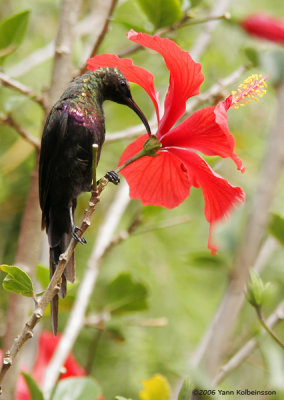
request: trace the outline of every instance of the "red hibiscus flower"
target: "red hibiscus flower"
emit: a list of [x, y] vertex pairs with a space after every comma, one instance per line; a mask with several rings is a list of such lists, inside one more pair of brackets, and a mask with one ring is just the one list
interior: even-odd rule
[[284, 45], [284, 19], [277, 18], [267, 15], [263, 13], [258, 13], [249, 16], [240, 23], [246, 32], [250, 34], [259, 38], [268, 40]]
[[[39, 341], [37, 357], [33, 368], [31, 374], [36, 381], [40, 385], [43, 381], [45, 370], [51, 359], [60, 340], [61, 335], [53, 336], [52, 332], [42, 331]], [[60, 376], [60, 379], [64, 379], [70, 377], [74, 377], [85, 376], [86, 374], [84, 370], [77, 361], [73, 357], [72, 353], [70, 353], [64, 365], [65, 372]], [[29, 391], [27, 387], [23, 377], [20, 375], [18, 382], [16, 396], [16, 400], [30, 400]], [[27, 370], [24, 367], [23, 370]]]
[[[176, 207], [188, 197], [192, 186], [202, 189], [205, 203], [205, 216], [210, 224], [210, 230], [208, 246], [212, 254], [216, 254], [217, 247], [212, 243], [212, 226], [226, 215], [236, 203], [244, 201], [245, 195], [241, 188], [232, 185], [216, 173], [197, 152], [201, 152], [206, 155], [213, 155], [232, 158], [239, 170], [244, 171], [241, 161], [234, 152], [235, 141], [228, 128], [227, 110], [241, 100], [240, 92], [236, 98], [232, 95], [215, 107], [208, 107], [194, 113], [181, 123], [173, 128], [173, 126], [185, 113], [187, 99], [199, 93], [200, 86], [204, 78], [201, 72], [201, 65], [193, 61], [188, 52], [183, 51], [171, 40], [136, 32], [132, 30], [128, 33], [128, 39], [156, 51], [162, 55], [170, 74], [170, 82], [165, 101], [164, 114], [160, 119], [158, 96], [154, 89], [153, 76], [147, 70], [136, 66], [128, 59], [121, 59], [114, 55], [105, 54], [93, 57], [87, 61], [90, 70], [108, 66], [119, 68], [129, 81], [134, 82], [143, 87], [152, 99], [157, 113], [158, 123], [157, 139], [160, 143], [160, 148], [154, 157], [144, 156], [121, 170], [129, 185], [131, 198], [138, 198], [146, 205], [154, 205], [169, 208]], [[122, 155], [119, 164], [120, 166], [142, 149], [149, 135], [143, 135], [128, 146]], [[253, 79], [253, 85], [258, 88], [263, 86]], [[243, 97], [249, 97], [251, 92], [247, 91]]]

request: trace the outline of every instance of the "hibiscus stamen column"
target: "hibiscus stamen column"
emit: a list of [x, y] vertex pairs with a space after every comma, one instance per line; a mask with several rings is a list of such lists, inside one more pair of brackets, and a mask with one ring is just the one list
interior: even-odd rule
[[265, 81], [266, 81], [267, 77], [263, 78], [261, 74], [254, 74], [245, 79], [243, 83], [239, 85], [237, 91], [232, 91], [232, 105], [236, 110], [240, 106], [244, 106], [245, 104], [249, 104], [252, 100], [256, 101], [262, 97], [266, 94], [266, 89], [267, 85]]

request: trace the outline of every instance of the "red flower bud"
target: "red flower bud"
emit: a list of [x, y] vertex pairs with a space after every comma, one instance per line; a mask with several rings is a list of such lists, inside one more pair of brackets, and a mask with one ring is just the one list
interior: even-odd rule
[[258, 13], [250, 16], [243, 20], [240, 24], [247, 33], [262, 39], [270, 40], [271, 41], [284, 45], [284, 19], [277, 18], [267, 15], [263, 13]]

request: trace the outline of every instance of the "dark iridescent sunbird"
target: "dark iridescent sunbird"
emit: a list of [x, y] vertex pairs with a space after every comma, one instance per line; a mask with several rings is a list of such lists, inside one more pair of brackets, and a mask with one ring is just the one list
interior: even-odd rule
[[[50, 276], [52, 276], [57, 266], [60, 254], [64, 252], [67, 248], [72, 236], [82, 243], [86, 242], [78, 236], [79, 228], [74, 225], [73, 217], [78, 195], [82, 192], [91, 190], [92, 183], [93, 155], [93, 143], [98, 145], [97, 162], [99, 159], [101, 150], [105, 137], [105, 121], [103, 107], [103, 101], [109, 100], [126, 105], [136, 112], [144, 124], [149, 135], [151, 134], [149, 125], [145, 116], [132, 98], [128, 83], [123, 74], [117, 68], [102, 68], [75, 78], [52, 108], [47, 118], [43, 132], [41, 147], [39, 173], [39, 188], [40, 204], [42, 211], [42, 229], [46, 228], [50, 249]], [[63, 299], [66, 294], [66, 281], [75, 282], [74, 254], [65, 268], [59, 293]], [[58, 313], [58, 296], [56, 295], [51, 303], [52, 328], [55, 335], [57, 333]], [[112, 171], [105, 176], [115, 184], [119, 182], [118, 176]]]

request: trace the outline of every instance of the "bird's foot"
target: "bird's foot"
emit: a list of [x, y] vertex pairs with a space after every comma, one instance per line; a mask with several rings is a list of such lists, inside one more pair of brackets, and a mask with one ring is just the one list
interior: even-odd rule
[[120, 183], [120, 178], [119, 176], [116, 172], [112, 170], [113, 171], [108, 171], [105, 176], [106, 180], [107, 179], [111, 182], [116, 185]]
[[82, 232], [80, 228], [77, 226], [73, 226], [72, 229], [72, 236], [74, 239], [82, 244], [86, 244], [87, 242], [85, 238], [79, 236], [77, 232], [80, 231]]

